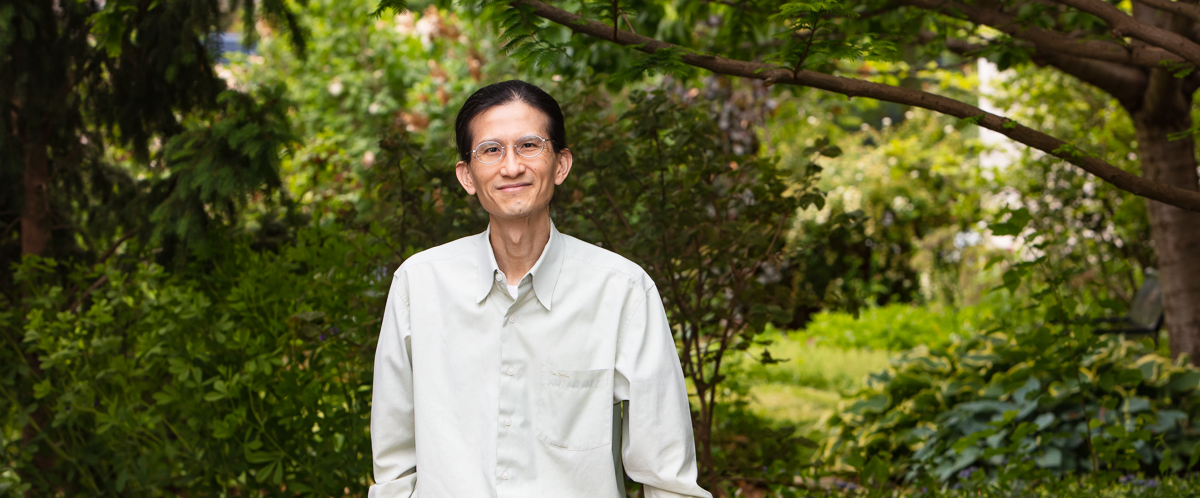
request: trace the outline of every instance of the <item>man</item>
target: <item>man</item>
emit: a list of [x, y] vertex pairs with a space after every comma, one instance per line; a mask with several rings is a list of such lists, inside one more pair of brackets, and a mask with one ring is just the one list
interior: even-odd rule
[[456, 118], [457, 177], [468, 195], [476, 195], [491, 219], [487, 231], [413, 255], [395, 272], [376, 353], [371, 428], [375, 483], [370, 489], [371, 498], [592, 497], [615, 498], [623, 495], [623, 474], [643, 484], [646, 497], [712, 497], [699, 487], [686, 387], [665, 312], [655, 284], [639, 266], [615, 254], [556, 231], [548, 209], [555, 187], [567, 178], [572, 165], [562, 112], [554, 99], [536, 86], [517, 80], [486, 86], [468, 98]]

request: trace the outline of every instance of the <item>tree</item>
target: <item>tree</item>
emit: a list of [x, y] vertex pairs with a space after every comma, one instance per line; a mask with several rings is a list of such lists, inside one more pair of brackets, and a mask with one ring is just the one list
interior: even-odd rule
[[223, 95], [227, 86], [214, 72], [218, 35], [241, 13], [245, 39], [253, 42], [259, 13], [271, 25], [289, 28], [297, 53], [303, 53], [303, 42], [295, 14], [278, 2], [266, 2], [260, 12], [253, 2], [185, 2], [20, 0], [0, 6], [0, 157], [3, 162], [4, 194], [0, 216], [5, 228], [1, 244], [5, 269], [21, 255], [69, 256], [93, 259], [111, 253], [137, 233], [144, 239], [194, 234], [219, 215], [228, 200], [243, 197], [273, 183], [278, 148], [291, 139], [276, 93], [249, 100]]
[[[1118, 7], [1100, 0], [998, 1], [868, 0], [850, 3], [746, 1], [583, 3], [578, 14], [537, 0], [514, 0], [497, 4], [493, 11], [512, 50], [548, 62], [570, 49], [575, 59], [589, 60], [589, 53], [609, 51], [606, 40], [647, 54], [631, 62], [635, 71], [682, 72], [698, 68], [726, 75], [763, 81], [766, 85], [798, 85], [854, 97], [864, 97], [934, 110], [997, 132], [1013, 140], [1070, 163], [1116, 187], [1146, 198], [1174, 356], [1186, 354], [1200, 362], [1200, 257], [1200, 194], [1191, 96], [1200, 85], [1200, 75], [1193, 71], [1200, 62], [1200, 6], [1166, 0], [1142, 0]], [[897, 61], [907, 52], [912, 66], [944, 56], [949, 52], [969, 61], [983, 56], [1005, 67], [1033, 65], [1051, 67], [1104, 91], [1118, 102], [1134, 123], [1141, 175], [1126, 171], [1070, 143], [968, 103], [901, 84], [893, 85], [839, 75], [864, 59]], [[545, 19], [585, 38], [573, 38], [543, 23]]]
[[[274, 26], [289, 28], [298, 53], [304, 49], [295, 15], [281, 2], [265, 2], [261, 12], [251, 2], [20, 0], [0, 5], [0, 179], [0, 225], [0, 297], [5, 298], [3, 314], [20, 317], [3, 323], [4, 342], [17, 346], [24, 341], [26, 305], [12, 270], [22, 258], [44, 256], [84, 265], [98, 264], [121, 252], [148, 254], [157, 247], [160, 260], [200, 246], [224, 227], [237, 224], [239, 211], [251, 195], [278, 187], [279, 152], [293, 139], [278, 89], [252, 95], [228, 90], [214, 71], [218, 36], [240, 12], [247, 39], [253, 39], [259, 13]], [[23, 450], [31, 453], [38, 469], [47, 470], [66, 465], [39, 427], [48, 427], [54, 414], [37, 403], [33, 384], [44, 381], [40, 357], [7, 349], [29, 374], [5, 379], [4, 388], [20, 394], [20, 405], [31, 407], [22, 429]], [[94, 282], [65, 287], [74, 309], [110, 281], [100, 275]], [[128, 241], [157, 242], [129, 249]]]

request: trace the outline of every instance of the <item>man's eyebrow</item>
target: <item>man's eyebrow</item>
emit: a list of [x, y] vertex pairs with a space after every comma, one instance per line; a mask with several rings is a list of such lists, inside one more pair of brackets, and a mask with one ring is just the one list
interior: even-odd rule
[[[532, 136], [536, 136], [541, 137], [543, 133], [533, 132], [528, 133], [524, 133], [519, 135], [515, 140]], [[488, 142], [501, 142], [501, 139], [497, 138], [490, 138], [482, 138], [477, 141], [477, 145]]]

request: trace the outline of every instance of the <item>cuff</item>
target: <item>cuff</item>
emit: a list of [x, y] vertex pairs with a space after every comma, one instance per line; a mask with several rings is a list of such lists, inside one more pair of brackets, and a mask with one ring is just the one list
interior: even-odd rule
[[412, 474], [390, 482], [384, 483], [377, 483], [369, 487], [368, 498], [417, 498], [416, 489], [416, 475]]

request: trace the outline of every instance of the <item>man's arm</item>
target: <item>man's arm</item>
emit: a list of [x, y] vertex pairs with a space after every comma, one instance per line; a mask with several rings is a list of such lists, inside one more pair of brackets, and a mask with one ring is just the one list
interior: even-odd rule
[[622, 455], [626, 475], [642, 484], [646, 498], [692, 497], [711, 498], [710, 494], [697, 484], [696, 456], [687, 391], [675, 344], [657, 288], [653, 287], [647, 291], [644, 301], [625, 320], [620, 329], [615, 377], [615, 393], [620, 400], [629, 400], [628, 413], [623, 425]]
[[408, 300], [402, 276], [395, 276], [389, 292], [375, 358], [370, 424], [375, 485], [369, 489], [369, 498], [411, 498], [416, 496], [416, 463], [410, 329]]

